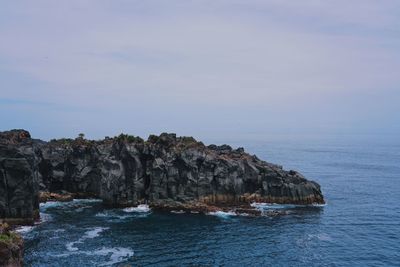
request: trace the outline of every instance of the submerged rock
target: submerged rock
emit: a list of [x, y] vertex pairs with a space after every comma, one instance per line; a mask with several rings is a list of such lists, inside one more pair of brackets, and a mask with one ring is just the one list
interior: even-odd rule
[[255, 202], [302, 204], [325, 203], [320, 188], [316, 182], [307, 180], [297, 171], [286, 171], [280, 166], [266, 162], [244, 152], [243, 148], [233, 149], [227, 145], [218, 146], [214, 145], [207, 146], [191, 137], [178, 137], [174, 134], [163, 133], [159, 136], [151, 135], [146, 142], [138, 137], [123, 135], [98, 141], [86, 140], [82, 138], [53, 140], [49, 142], [31, 139], [28, 132], [21, 130], [14, 130], [0, 133], [0, 192], [0, 212], [1, 218], [12, 218], [33, 217], [38, 206], [38, 190], [48, 191], [42, 197], [56, 198], [55, 192], [65, 197], [65, 191], [75, 194], [88, 195], [101, 198], [106, 205], [130, 207], [146, 201], [155, 208], [164, 207], [173, 210], [186, 210], [196, 206], [197, 210], [210, 209], [205, 207], [236, 207]]

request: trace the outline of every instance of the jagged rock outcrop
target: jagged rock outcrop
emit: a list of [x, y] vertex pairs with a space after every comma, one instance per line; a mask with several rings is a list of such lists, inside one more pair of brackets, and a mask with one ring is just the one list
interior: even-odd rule
[[[20, 217], [32, 215], [37, 207], [37, 188], [53, 192], [64, 191], [101, 197], [105, 204], [116, 206], [134, 205], [144, 200], [154, 203], [171, 202], [185, 203], [196, 202], [214, 205], [235, 205], [239, 203], [264, 202], [303, 204], [324, 203], [319, 184], [306, 179], [296, 171], [284, 171], [281, 166], [268, 163], [244, 152], [243, 148], [233, 149], [229, 145], [218, 146], [214, 145], [206, 146], [191, 137], [178, 137], [174, 134], [151, 135], [146, 142], [138, 137], [123, 135], [98, 141], [90, 141], [82, 138], [53, 140], [49, 142], [31, 139], [28, 132], [21, 130], [0, 133], [0, 190], [6, 197], [0, 198], [0, 213], [2, 217]], [[18, 209], [24, 202], [29, 204], [26, 209]]]
[[37, 198], [38, 190], [39, 173], [37, 167], [40, 160], [36, 155], [35, 150], [37, 146], [30, 136], [29, 132], [22, 130], [14, 130], [0, 133], [0, 222], [5, 219], [11, 223], [20, 223], [27, 224], [32, 223], [38, 216], [39, 203]]
[[23, 253], [24, 243], [22, 238], [18, 233], [12, 232], [7, 224], [0, 224], [0, 266], [5, 267], [19, 267], [23, 265]]

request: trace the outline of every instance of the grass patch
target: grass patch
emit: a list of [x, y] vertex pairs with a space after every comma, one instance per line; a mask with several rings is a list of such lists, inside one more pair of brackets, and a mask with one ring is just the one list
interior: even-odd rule
[[20, 238], [17, 234], [13, 232], [11, 232], [4, 234], [0, 234], [0, 242], [3, 242], [8, 244], [11, 243]]

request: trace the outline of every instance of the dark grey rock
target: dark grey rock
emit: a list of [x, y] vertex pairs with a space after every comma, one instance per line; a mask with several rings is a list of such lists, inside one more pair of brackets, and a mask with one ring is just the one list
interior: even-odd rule
[[37, 167], [39, 160], [35, 152], [36, 146], [27, 131], [18, 130], [0, 133], [0, 222], [6, 218], [12, 219], [10, 222], [21, 223], [32, 223], [34, 218], [38, 217], [38, 210], [39, 206], [38, 197], [39, 173]]
[[243, 148], [233, 149], [227, 145], [218, 146], [214, 145], [207, 146], [191, 137], [178, 137], [174, 134], [163, 133], [159, 136], [151, 135], [146, 142], [138, 137], [123, 135], [98, 141], [91, 141], [80, 138], [55, 140], [48, 142], [31, 139], [28, 132], [21, 130], [0, 133], [0, 214], [2, 218], [32, 216], [38, 206], [37, 199], [38, 189], [54, 192], [63, 190], [73, 193], [85, 193], [103, 198], [105, 204], [116, 206], [132, 205], [144, 200], [151, 202], [168, 201], [188, 202], [193, 201], [216, 205], [234, 205], [238, 203], [249, 203], [253, 201], [300, 204], [325, 203], [318, 183], [307, 180], [296, 171], [284, 171], [281, 166], [268, 163], [246, 153]]

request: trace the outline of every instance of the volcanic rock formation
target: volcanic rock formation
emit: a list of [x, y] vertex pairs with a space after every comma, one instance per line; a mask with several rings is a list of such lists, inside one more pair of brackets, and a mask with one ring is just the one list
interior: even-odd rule
[[191, 137], [178, 137], [174, 134], [163, 133], [159, 136], [151, 135], [146, 142], [142, 138], [121, 134], [120, 136], [97, 141], [87, 140], [82, 137], [74, 139], [61, 139], [48, 142], [32, 139], [28, 131], [20, 130], [0, 132], [0, 218], [6, 219], [32, 220], [37, 216], [39, 191], [56, 192], [69, 192], [82, 195], [88, 195], [101, 198], [106, 205], [115, 206], [131, 206], [144, 201], [151, 203], [199, 203], [218, 206], [247, 204], [254, 201], [261, 202], [301, 204], [325, 203], [320, 188], [316, 182], [307, 180], [297, 171], [286, 171], [280, 166], [266, 162], [244, 152], [243, 148], [233, 149], [227, 145], [218, 146], [212, 145], [207, 146]]

